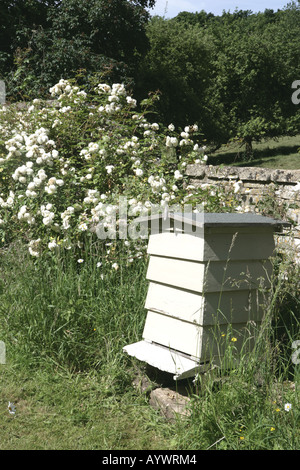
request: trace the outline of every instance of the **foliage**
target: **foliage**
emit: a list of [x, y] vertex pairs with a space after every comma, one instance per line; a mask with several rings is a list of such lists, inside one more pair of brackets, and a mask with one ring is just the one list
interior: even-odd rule
[[299, 7], [293, 6], [291, 8], [270, 17], [263, 14], [250, 15], [238, 18], [226, 16], [214, 25], [210, 24], [219, 52], [216, 63], [217, 75], [219, 77], [220, 99], [228, 113], [229, 120], [228, 125], [229, 137], [238, 137], [249, 146], [249, 154], [252, 150], [251, 145], [253, 140], [259, 141], [264, 138], [296, 133], [299, 129], [299, 113], [291, 101], [291, 85], [293, 81], [293, 76], [298, 76], [299, 72], [298, 66], [293, 58], [299, 53], [299, 46], [294, 43], [298, 28], [293, 21], [288, 27], [292, 14], [296, 16], [300, 14]]
[[131, 88], [139, 102], [151, 91], [160, 90], [161, 99], [156, 109], [159, 114], [158, 120], [167, 125], [171, 122], [182, 128], [186, 122], [196, 122], [208, 143], [217, 146], [232, 139], [237, 140], [246, 146], [247, 159], [251, 159], [253, 142], [285, 135], [295, 135], [299, 133], [300, 118], [299, 109], [291, 100], [291, 85], [299, 77], [299, 6], [294, 1], [278, 12], [271, 10], [254, 14], [250, 11], [237, 11], [216, 16], [204, 12], [194, 13], [182, 12], [175, 18], [169, 20], [154, 16], [149, 23], [149, 14], [146, 9], [153, 7], [154, 1], [94, 0], [83, 2], [76, 0], [41, 2], [34, 0], [23, 2], [4, 2], [1, 7], [3, 21], [0, 25], [1, 48], [0, 55], [0, 75], [5, 79], [9, 100], [26, 100], [38, 97], [46, 98], [50, 86], [62, 78], [80, 76], [80, 84], [86, 88], [92, 75], [97, 71], [107, 83], [122, 82]]
[[[94, 72], [107, 71], [112, 80], [123, 81], [132, 77], [137, 61], [147, 48], [148, 42], [145, 33], [145, 25], [149, 16], [145, 8], [154, 6], [154, 0], [129, 1], [125, 0], [90, 0], [83, 3], [77, 0], [45, 1], [29, 0], [25, 2], [6, 2], [2, 7], [2, 21], [0, 31], [5, 39], [1, 48], [1, 57], [3, 61], [3, 67], [0, 72], [7, 82], [9, 99], [27, 99], [36, 96], [45, 97], [51, 84], [66, 76], [74, 76], [79, 70], [86, 69], [88, 75]], [[10, 23], [10, 29], [6, 28]]]
[[170, 20], [154, 17], [147, 27], [147, 32], [150, 42], [150, 49], [144, 60], [139, 77], [142, 83], [138, 82], [143, 93], [149, 85], [162, 91], [161, 114], [168, 121], [179, 122], [183, 119], [197, 121], [209, 143], [216, 144], [226, 143], [231, 139], [238, 140], [247, 146], [246, 151], [250, 159], [252, 152], [252, 142], [284, 135], [296, 135], [299, 131], [299, 110], [291, 101], [291, 85], [299, 74], [299, 44], [297, 40], [299, 33], [299, 6], [292, 2], [283, 10], [273, 11], [268, 9], [263, 13], [254, 14], [250, 11], [236, 11], [232, 14], [224, 12], [222, 16], [215, 16], [202, 12], [193, 14], [185, 12]]
[[[134, 251], [140, 251], [136, 238], [143, 239], [134, 222], [136, 216], [160, 210], [167, 206], [182, 207], [189, 204], [191, 210], [224, 211], [234, 211], [238, 204], [238, 195], [234, 188], [226, 193], [218, 189], [212, 192], [209, 187], [195, 188], [185, 184], [184, 168], [187, 164], [195, 162], [205, 164], [207, 157], [202, 146], [197, 142], [198, 125], [185, 126], [183, 130], [176, 130], [172, 124], [166, 127], [146, 119], [156, 95], [141, 102], [142, 112], [137, 112], [137, 101], [128, 94], [123, 84], [94, 84], [89, 94], [76, 85], [64, 79], [51, 88], [52, 100], [44, 102], [37, 99], [22, 108], [15, 106], [3, 107], [0, 115], [2, 132], [1, 179], [1, 226], [2, 242], [7, 243], [17, 238], [28, 240], [30, 252], [37, 257], [47, 247], [53, 251], [74, 246], [81, 246], [86, 237], [104, 239], [133, 238]], [[120, 197], [128, 201], [128, 218], [122, 215]]]
[[182, 127], [187, 121], [197, 122], [206, 139], [210, 142], [215, 142], [226, 138], [225, 130], [223, 126], [223, 107], [215, 91], [214, 82], [215, 76], [213, 62], [218, 53], [213, 43], [213, 37], [197, 24], [191, 25], [183, 22], [154, 17], [147, 27], [147, 33], [150, 43], [150, 48], [140, 65], [135, 86], [137, 96], [143, 95], [146, 89], [159, 90], [161, 94], [158, 110], [160, 116], [164, 123], [174, 122]]

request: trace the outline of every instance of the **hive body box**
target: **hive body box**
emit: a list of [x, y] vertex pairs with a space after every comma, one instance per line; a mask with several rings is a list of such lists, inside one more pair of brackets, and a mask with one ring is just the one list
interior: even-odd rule
[[175, 379], [183, 378], [194, 375], [196, 371], [203, 369], [213, 361], [218, 362], [223, 357], [227, 342], [234, 338], [237, 349], [243, 347], [245, 351], [251, 349], [258, 329], [263, 317], [261, 291], [260, 287], [269, 288], [272, 268], [270, 260], [275, 248], [273, 233], [282, 229], [282, 222], [254, 214], [175, 214], [164, 217], [159, 215], [139, 220], [149, 225], [150, 231], [148, 247], [149, 261], [147, 276], [149, 287], [145, 304], [147, 314], [142, 341], [125, 347], [127, 353], [160, 369], [174, 374]]

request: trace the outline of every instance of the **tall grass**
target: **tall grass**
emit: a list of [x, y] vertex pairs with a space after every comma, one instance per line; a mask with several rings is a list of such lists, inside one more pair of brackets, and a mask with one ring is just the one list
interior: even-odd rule
[[[114, 409], [120, 420], [119, 406], [124, 406], [123, 423], [134, 420], [136, 433], [154, 431], [165, 447], [178, 450], [219, 449], [233, 450], [244, 449], [298, 449], [300, 444], [298, 387], [300, 376], [299, 365], [292, 362], [292, 343], [300, 338], [299, 267], [290, 260], [281, 262], [275, 260], [271, 294], [266, 297], [264, 321], [258, 329], [255, 347], [249, 354], [244, 347], [238, 353], [228, 334], [228, 354], [224, 363], [212, 373], [186, 383], [190, 397], [190, 416], [168, 425], [145, 412], [147, 405], [132, 387], [132, 360], [123, 354], [122, 346], [141, 339], [145, 319], [144, 302], [147, 289], [145, 258], [128, 265], [122, 258], [116, 258], [119, 268], [115, 271], [97, 245], [88, 245], [81, 264], [74, 252], [68, 251], [60, 255], [51, 254], [34, 260], [21, 244], [14, 244], [0, 255], [0, 339], [6, 342], [8, 362], [23, 363], [28, 370], [37, 370], [45, 365], [56, 370], [64, 370], [78, 377], [81, 372], [92, 373], [102, 398], [107, 394], [115, 399], [110, 404], [109, 420], [105, 426], [105, 434], [113, 440], [100, 443], [108, 448], [112, 445], [133, 449], [141, 445], [141, 436], [130, 435], [130, 442], [116, 444], [116, 429], [117, 424], [113, 419]], [[231, 368], [226, 367], [232, 356], [239, 358]], [[72, 409], [72, 415], [81, 417], [80, 410]], [[88, 423], [94, 419], [91, 413], [85, 417]], [[94, 444], [86, 441], [85, 448], [92, 448]], [[287, 403], [293, 406], [288, 412], [284, 409]], [[90, 403], [91, 409], [96, 410], [97, 404]], [[75, 424], [68, 417], [67, 426]], [[147, 439], [142, 445], [147, 447]]]
[[91, 368], [99, 369], [115, 363], [122, 371], [122, 347], [130, 341], [134, 341], [140, 336], [144, 317], [143, 308], [146, 289], [145, 280], [145, 262], [141, 261], [133, 265], [126, 266], [122, 260], [118, 260], [118, 270], [113, 269], [106, 259], [97, 245], [92, 245], [85, 252], [85, 257], [81, 263], [72, 251], [57, 255], [47, 255], [40, 259], [33, 260], [21, 244], [14, 244], [0, 257], [1, 307], [1, 330], [5, 337], [8, 353], [10, 348], [24, 354], [29, 362], [38, 363], [42, 360], [50, 360], [74, 372]]
[[[273, 259], [274, 271], [271, 290], [264, 300], [264, 315], [262, 324], [257, 327], [255, 345], [251, 351], [235, 351], [229, 336], [224, 358], [219, 367], [206, 376], [200, 376], [190, 403], [191, 415], [191, 426], [182, 426], [178, 444], [184, 448], [218, 449], [233, 450], [245, 449], [250, 450], [273, 450], [277, 449], [294, 450], [299, 449], [300, 441], [300, 397], [299, 393], [300, 365], [292, 360], [292, 343], [300, 338], [300, 299], [299, 295], [300, 267], [288, 260], [278, 263], [278, 259]], [[226, 367], [232, 357], [235, 358], [234, 366]]]

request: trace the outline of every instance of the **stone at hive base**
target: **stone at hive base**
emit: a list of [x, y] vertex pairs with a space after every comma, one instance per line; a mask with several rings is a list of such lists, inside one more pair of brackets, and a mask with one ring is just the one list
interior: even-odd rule
[[180, 415], [182, 417], [189, 416], [190, 412], [189, 413], [188, 405], [190, 400], [189, 397], [183, 395], [178, 392], [173, 390], [169, 388], [157, 388], [151, 392], [149, 404], [154, 408], [160, 411], [163, 416], [168, 420], [172, 421], [176, 419], [176, 415]]

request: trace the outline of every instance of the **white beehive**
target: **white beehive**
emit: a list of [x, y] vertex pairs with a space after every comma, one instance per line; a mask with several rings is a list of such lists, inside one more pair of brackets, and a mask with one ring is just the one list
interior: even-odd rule
[[236, 347], [251, 348], [254, 338], [252, 329], [257, 330], [264, 314], [261, 304], [261, 287], [269, 288], [272, 266], [269, 259], [273, 254], [275, 246], [273, 233], [282, 229], [283, 222], [254, 214], [192, 214], [173, 213], [166, 216], [158, 215], [139, 220], [151, 227], [148, 246], [149, 262], [147, 276], [149, 287], [145, 305], [147, 314], [142, 341], [124, 347], [125, 352], [162, 370], [172, 373], [176, 379], [190, 376], [213, 361], [218, 362], [223, 355], [229, 328]]

